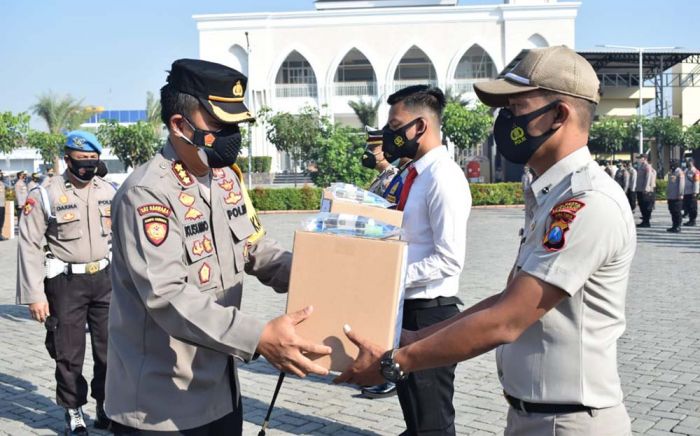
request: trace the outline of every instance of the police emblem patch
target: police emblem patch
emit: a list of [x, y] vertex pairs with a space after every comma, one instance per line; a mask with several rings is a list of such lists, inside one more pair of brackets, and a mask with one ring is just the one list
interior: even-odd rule
[[568, 200], [554, 206], [550, 212], [552, 220], [550, 225], [543, 238], [543, 245], [547, 251], [551, 252], [560, 250], [565, 246], [566, 240], [566, 234], [570, 228], [570, 224], [575, 220], [577, 212], [581, 210], [585, 205], [581, 200]]
[[158, 214], [167, 217], [171, 215], [171, 209], [165, 205], [156, 203], [152, 204], [148, 204], [139, 206], [137, 210], [140, 216], [148, 214]]
[[62, 218], [65, 221], [70, 221], [74, 219], [75, 217], [75, 215], [74, 214], [69, 212], [69, 213], [64, 214]]
[[161, 245], [167, 238], [169, 230], [169, 224], [167, 219], [161, 217], [155, 216], [143, 219], [143, 226], [146, 237], [151, 244], [157, 247]]
[[59, 203], [62, 204], [67, 204], [68, 202], [68, 197], [65, 195], [61, 195], [59, 198]]
[[23, 213], [25, 216], [30, 214], [36, 204], [36, 201], [32, 198], [28, 198], [25, 203], [23, 207]]

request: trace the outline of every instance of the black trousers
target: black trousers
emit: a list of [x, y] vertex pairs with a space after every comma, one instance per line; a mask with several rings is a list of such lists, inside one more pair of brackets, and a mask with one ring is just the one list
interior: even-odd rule
[[[449, 366], [410, 373], [407, 379], [397, 384], [397, 391], [407, 430], [402, 434], [407, 436], [424, 435], [455, 435], [453, 397], [454, 391], [454, 376], [456, 365]], [[456, 303], [451, 305], [422, 309], [404, 309], [403, 320], [403, 328], [409, 330], [418, 330], [443, 321], [459, 313]]]
[[45, 292], [48, 300], [50, 315], [57, 320], [55, 330], [47, 332], [45, 343], [47, 350], [56, 363], [55, 375], [57, 384], [56, 391], [56, 401], [60, 406], [68, 408], [77, 408], [87, 403], [88, 384], [82, 374], [86, 344], [85, 324], [89, 325], [94, 364], [94, 376], [90, 386], [92, 397], [99, 401], [103, 401], [105, 397], [104, 388], [105, 384], [108, 334], [108, 312], [111, 293], [111, 285], [108, 267], [94, 275], [82, 274], [61, 275], [45, 281]]
[[682, 199], [675, 199], [673, 200], [667, 200], [669, 212], [670, 212], [672, 220], [672, 226], [675, 228], [680, 228], [682, 221]]
[[[4, 203], [1, 207], [0, 205], [0, 237], [4, 226], [5, 218], [5, 208]], [[1, 180], [0, 183], [2, 183]]]
[[695, 194], [686, 194], [683, 198], [683, 208], [688, 214], [690, 222], [696, 221], [698, 208], [697, 203], [697, 199]]
[[642, 217], [642, 222], [646, 223], [650, 222], [651, 216], [653, 210], [655, 205], [656, 195], [654, 192], [637, 192], [637, 198], [640, 210]]
[[626, 194], [629, 203], [632, 211], [634, 211], [636, 207], [637, 203], [637, 199], [636, 192], [632, 191], [628, 191]]

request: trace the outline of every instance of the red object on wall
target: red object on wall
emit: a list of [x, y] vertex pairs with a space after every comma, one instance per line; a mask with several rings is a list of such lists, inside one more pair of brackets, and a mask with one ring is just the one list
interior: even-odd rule
[[473, 160], [467, 163], [467, 178], [470, 179], [476, 179], [480, 178], [481, 174], [481, 166], [480, 162], [476, 160]]

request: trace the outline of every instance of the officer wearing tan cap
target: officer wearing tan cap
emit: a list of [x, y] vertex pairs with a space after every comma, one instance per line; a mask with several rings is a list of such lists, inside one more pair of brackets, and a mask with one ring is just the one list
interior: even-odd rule
[[89, 132], [73, 131], [67, 135], [65, 146], [67, 169], [61, 177], [53, 177], [46, 186], [36, 186], [30, 191], [22, 211], [22, 218], [19, 223], [17, 303], [28, 306], [32, 318], [45, 324], [47, 332], [45, 344], [50, 355], [56, 362], [56, 402], [65, 409], [66, 434], [87, 434], [86, 424], [81, 407], [87, 403], [88, 384], [82, 373], [86, 343], [85, 324], [89, 326], [94, 362], [94, 374], [90, 389], [97, 402], [96, 428], [107, 428], [110, 423], [103, 410], [104, 391], [107, 355], [107, 319], [111, 287], [109, 276], [111, 229], [110, 205], [115, 192], [111, 185], [94, 174], [102, 148], [96, 137]]
[[161, 116], [169, 131], [168, 141], [158, 155], [131, 173], [114, 199], [113, 292], [110, 314], [110, 335], [106, 409], [113, 421], [114, 434], [242, 434], [242, 407], [236, 367], [260, 354], [279, 369], [302, 376], [308, 373], [327, 374], [325, 369], [311, 362], [302, 353], [329, 354], [330, 348], [305, 341], [296, 335], [294, 327], [311, 313], [309, 309], [266, 321], [240, 311], [243, 273], [251, 274], [280, 293], [288, 289], [291, 254], [267, 238], [241, 180], [240, 170], [234, 165], [242, 144], [238, 123], [254, 120], [243, 101], [247, 78], [237, 71], [216, 63], [181, 58], [173, 63], [166, 85], [161, 90]]
[[525, 232], [505, 291], [486, 299], [449, 320], [414, 333], [404, 333], [401, 349], [385, 351], [348, 331], [348, 335], [362, 349], [355, 365], [337, 380], [362, 384], [375, 383], [383, 377], [400, 377], [405, 373], [466, 360], [496, 348], [498, 375], [510, 406], [505, 435], [576, 435], [617, 436], [630, 434], [630, 421], [625, 409], [616, 360], [616, 344], [625, 327], [625, 295], [636, 244], [635, 224], [624, 191], [593, 161], [587, 147], [588, 134], [599, 97], [599, 83], [591, 64], [566, 46], [530, 50], [519, 64], [502, 79], [475, 84], [476, 95], [487, 105], [501, 108], [493, 130], [499, 152], [514, 163], [527, 163], [538, 176], [531, 186], [536, 201], [531, 222]]

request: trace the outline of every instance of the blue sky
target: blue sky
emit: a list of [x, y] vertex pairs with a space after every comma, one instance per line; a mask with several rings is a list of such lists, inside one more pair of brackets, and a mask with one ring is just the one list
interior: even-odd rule
[[[110, 109], [143, 109], [147, 91], [157, 92], [167, 76], [165, 71], [175, 58], [198, 57], [198, 36], [192, 14], [308, 10], [313, 9], [313, 0], [189, 0], [92, 1], [76, 0], [4, 0], [0, 19], [0, 111], [26, 111], [35, 102], [38, 95], [49, 90], [82, 98], [86, 104], [105, 106]], [[700, 0], [583, 0], [576, 26], [576, 46], [580, 49], [602, 44], [681, 46], [690, 49], [700, 49], [700, 26], [696, 23], [700, 12]], [[499, 0], [460, 0], [460, 4], [503, 3]]]

